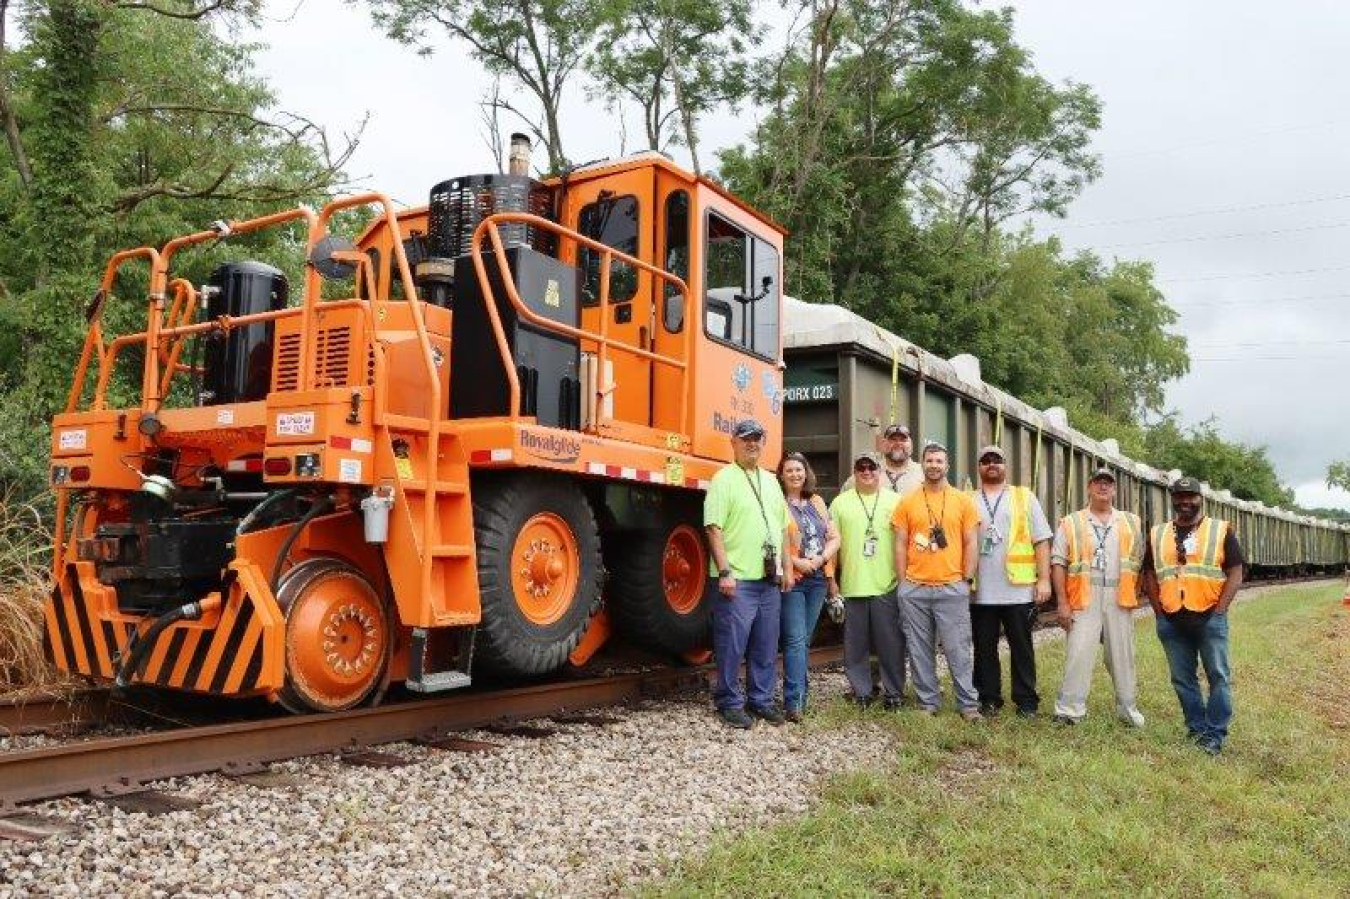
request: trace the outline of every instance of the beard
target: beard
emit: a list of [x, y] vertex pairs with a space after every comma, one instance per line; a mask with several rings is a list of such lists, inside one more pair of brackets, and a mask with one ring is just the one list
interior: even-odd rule
[[886, 453], [886, 457], [889, 461], [898, 465], [905, 463], [909, 458], [908, 452], [902, 449], [894, 449]]

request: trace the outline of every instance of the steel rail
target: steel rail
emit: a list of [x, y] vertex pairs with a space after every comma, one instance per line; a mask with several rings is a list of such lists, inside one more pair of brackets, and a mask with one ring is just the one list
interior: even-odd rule
[[[245, 773], [280, 760], [358, 749], [402, 740], [433, 739], [452, 732], [500, 722], [612, 706], [704, 685], [711, 668], [704, 666], [579, 679], [532, 686], [409, 701], [337, 713], [280, 717], [83, 741], [0, 754], [0, 811], [23, 803], [84, 793], [108, 795], [133, 791], [155, 780], [213, 772]], [[840, 646], [813, 650], [812, 664], [829, 664], [842, 656]]]

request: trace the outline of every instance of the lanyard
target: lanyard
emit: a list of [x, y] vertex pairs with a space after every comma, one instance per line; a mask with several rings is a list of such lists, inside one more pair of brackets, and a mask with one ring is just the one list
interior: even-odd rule
[[930, 527], [937, 527], [945, 524], [945, 507], [948, 491], [948, 487], [944, 484], [942, 504], [940, 508], [939, 514], [935, 519], [928, 500], [928, 492], [926, 487], [919, 487], [923, 492], [923, 499], [925, 507], [930, 523]]
[[993, 528], [996, 515], [1003, 499], [1007, 491], [1006, 486], [999, 494], [997, 499], [991, 508], [985, 491], [981, 489], [980, 494], [989, 518], [989, 527]]
[[898, 491], [898, 483], [903, 476], [903, 472], [894, 474], [883, 466], [883, 470], [887, 477], [892, 489]]
[[765, 539], [766, 545], [772, 543], [772, 530], [769, 524], [760, 489], [758, 484], [759, 478], [759, 469], [756, 467], [756, 476], [752, 479], [748, 470], [738, 465], [743, 472], [756, 498], [766, 530]]
[[1095, 554], [1104, 554], [1107, 540], [1114, 526], [1114, 514], [1112, 520], [1103, 528], [1090, 518], [1089, 521], [1093, 529], [1096, 542]]
[[873, 523], [879, 505], [880, 497], [880, 491], [877, 492], [871, 511], [869, 512], [863, 499], [863, 494], [854, 491], [866, 517], [867, 523], [865, 534], [870, 535], [875, 533]]

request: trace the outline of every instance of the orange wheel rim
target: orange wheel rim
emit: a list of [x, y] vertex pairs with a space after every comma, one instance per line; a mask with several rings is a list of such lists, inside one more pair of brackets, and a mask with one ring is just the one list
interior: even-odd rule
[[291, 674], [299, 689], [318, 704], [335, 709], [358, 703], [380, 678], [389, 638], [382, 603], [372, 587], [360, 576], [343, 572], [318, 579], [297, 597], [288, 614], [288, 652]]
[[564, 519], [554, 513], [540, 512], [526, 521], [517, 537], [511, 554], [513, 591], [518, 608], [531, 623], [544, 626], [558, 622], [573, 603], [580, 577], [580, 563], [577, 539]]
[[667, 539], [664, 551], [662, 571], [664, 592], [667, 602], [672, 609], [681, 614], [687, 614], [693, 611], [702, 599], [706, 580], [707, 561], [701, 536], [689, 525], [680, 525], [673, 530]]

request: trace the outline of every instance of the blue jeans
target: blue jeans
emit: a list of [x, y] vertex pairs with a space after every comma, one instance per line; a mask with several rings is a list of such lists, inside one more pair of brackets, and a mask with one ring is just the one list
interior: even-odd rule
[[783, 701], [787, 709], [799, 710], [804, 706], [808, 693], [807, 658], [810, 641], [822, 609], [827, 587], [825, 577], [818, 572], [794, 584], [792, 590], [783, 595], [781, 618], [781, 634], [784, 672]]
[[[773, 706], [782, 596], [776, 582], [737, 580], [734, 597], [729, 598], [719, 593], [713, 599], [713, 635], [716, 675], [713, 697], [717, 710], [739, 709], [749, 705], [760, 709]], [[747, 669], [747, 691], [741, 690], [740, 671], [743, 662]]]
[[[1228, 652], [1228, 617], [1214, 612], [1207, 619], [1193, 627], [1175, 623], [1163, 615], [1156, 616], [1157, 633], [1167, 656], [1173, 685], [1179, 700], [1188, 730], [1198, 739], [1221, 745], [1226, 737], [1232, 716], [1231, 673]], [[1197, 672], [1197, 661], [1204, 669], [1208, 681], [1209, 693], [1207, 701], [1202, 695]]]

